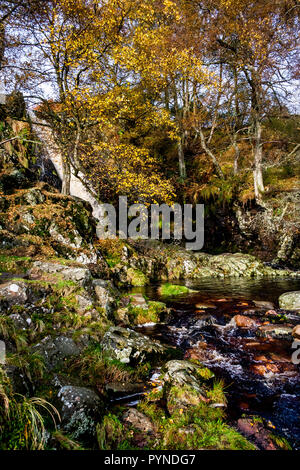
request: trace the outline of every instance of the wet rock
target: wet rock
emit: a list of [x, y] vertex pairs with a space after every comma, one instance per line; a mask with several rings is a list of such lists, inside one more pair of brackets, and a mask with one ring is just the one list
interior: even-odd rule
[[19, 281], [13, 281], [7, 283], [0, 286], [0, 312], [6, 306], [10, 306], [14, 305], [25, 304], [28, 299], [28, 286], [25, 282]]
[[61, 415], [62, 421], [61, 426], [64, 431], [71, 434], [73, 438], [83, 438], [93, 436], [95, 433], [96, 422], [100, 419], [103, 407], [102, 401], [96, 393], [92, 390], [84, 387], [64, 386], [58, 391], [58, 397], [61, 407]]
[[256, 307], [263, 309], [274, 309], [274, 304], [272, 302], [266, 301], [258, 301], [254, 300], [253, 303], [254, 303]]
[[146, 301], [143, 295], [141, 294], [134, 294], [130, 296], [130, 304], [133, 306], [142, 308], [147, 309], [148, 306]]
[[148, 417], [142, 413], [137, 410], [138, 409], [131, 408], [123, 415], [122, 420], [124, 422], [128, 424], [135, 429], [141, 432], [151, 434], [154, 432], [154, 426]]
[[257, 325], [257, 323], [252, 319], [248, 317], [241, 315], [237, 315], [235, 316], [234, 316], [231, 322], [237, 327], [240, 328], [244, 328], [251, 329], [256, 327]]
[[131, 364], [142, 363], [154, 359], [158, 359], [164, 357], [166, 354], [166, 348], [156, 341], [153, 341], [147, 337], [132, 330], [119, 327], [111, 327], [105, 334], [102, 341], [103, 350], [107, 352], [111, 358], [117, 359], [123, 363]]
[[67, 358], [73, 356], [78, 356], [84, 347], [85, 345], [81, 343], [77, 344], [70, 338], [65, 336], [61, 336], [54, 338], [47, 336], [32, 348], [36, 351], [44, 358], [46, 367], [50, 370], [54, 368], [63, 362]]
[[45, 262], [41, 261], [37, 261], [33, 263], [33, 267], [29, 270], [28, 274], [31, 279], [36, 279], [44, 273], [55, 274], [59, 274], [63, 280], [78, 282], [82, 284], [86, 283], [91, 280], [91, 274], [89, 270], [85, 268], [72, 266], [68, 266], [57, 263]]
[[263, 325], [258, 329], [256, 334], [259, 336], [266, 338], [272, 338], [282, 340], [292, 341], [292, 334], [293, 328], [288, 326], [274, 325]]
[[217, 307], [213, 304], [207, 303], [197, 303], [195, 306], [195, 308], [200, 310], [203, 309], [214, 309]]
[[279, 304], [280, 308], [288, 310], [295, 310], [300, 312], [300, 291], [292, 291], [294, 292], [289, 292], [282, 294], [279, 298]]
[[300, 340], [300, 325], [296, 325], [293, 330], [292, 333], [293, 338], [298, 339]]
[[278, 367], [275, 364], [269, 363], [265, 364], [257, 364], [251, 365], [250, 370], [254, 373], [258, 375], [263, 376], [270, 375], [270, 373], [274, 374], [279, 372], [279, 371]]

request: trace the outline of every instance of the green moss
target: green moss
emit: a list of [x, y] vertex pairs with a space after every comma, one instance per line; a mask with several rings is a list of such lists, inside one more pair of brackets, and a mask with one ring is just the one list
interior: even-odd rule
[[278, 449], [285, 450], [292, 450], [292, 448], [288, 441], [284, 438], [280, 436], [274, 434], [270, 434], [270, 436], [269, 436], [276, 446], [280, 448]]
[[148, 284], [149, 282], [146, 275], [141, 271], [137, 269], [131, 268], [129, 268], [127, 272], [127, 276], [128, 280], [132, 286], [137, 287], [142, 287]]
[[29, 268], [31, 264], [31, 258], [27, 257], [7, 256], [0, 255], [0, 272], [22, 273], [27, 271]]
[[134, 324], [138, 325], [146, 323], [157, 323], [160, 321], [161, 315], [165, 310], [166, 306], [163, 302], [149, 301], [147, 304], [147, 308], [143, 308], [138, 306], [134, 306], [130, 305], [128, 308], [128, 316], [130, 324]]
[[173, 296], [180, 295], [188, 293], [193, 292], [192, 290], [185, 286], [179, 285], [175, 285], [168, 283], [164, 284], [159, 288], [159, 291], [160, 295], [165, 296]]

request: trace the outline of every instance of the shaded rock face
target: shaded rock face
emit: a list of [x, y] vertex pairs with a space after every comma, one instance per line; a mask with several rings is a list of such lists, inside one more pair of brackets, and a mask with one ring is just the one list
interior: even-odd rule
[[61, 336], [54, 338], [47, 336], [41, 341], [33, 347], [33, 350], [39, 353], [44, 359], [47, 370], [51, 370], [62, 363], [66, 358], [74, 356], [78, 356], [83, 348], [83, 344], [76, 344], [72, 339], [65, 336]]
[[130, 364], [134, 364], [146, 362], [151, 359], [159, 359], [166, 355], [166, 350], [160, 343], [151, 340], [147, 337], [132, 330], [119, 327], [112, 327], [104, 335], [102, 343], [103, 350], [107, 352], [109, 356], [118, 360], [123, 363]]
[[293, 291], [295, 292], [290, 292], [282, 294], [279, 298], [279, 302], [280, 308], [288, 310], [296, 310], [300, 312], [300, 291]]
[[67, 432], [71, 434], [73, 438], [87, 438], [93, 436], [95, 432], [96, 423], [100, 418], [103, 405], [98, 395], [92, 390], [84, 387], [64, 386], [58, 391], [58, 399], [61, 406], [61, 417], [62, 421], [61, 426], [65, 432]]

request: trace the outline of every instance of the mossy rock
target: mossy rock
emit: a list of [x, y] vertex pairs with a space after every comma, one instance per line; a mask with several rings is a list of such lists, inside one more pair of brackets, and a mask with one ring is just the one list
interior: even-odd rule
[[166, 297], [169, 296], [174, 296], [186, 294], [195, 292], [196, 291], [192, 290], [185, 286], [181, 285], [176, 285], [168, 283], [162, 285], [159, 289], [159, 294]]
[[137, 269], [131, 268], [130, 267], [127, 271], [127, 277], [129, 284], [130, 284], [135, 287], [141, 287], [145, 286], [149, 284], [149, 280], [145, 274], [141, 271]]

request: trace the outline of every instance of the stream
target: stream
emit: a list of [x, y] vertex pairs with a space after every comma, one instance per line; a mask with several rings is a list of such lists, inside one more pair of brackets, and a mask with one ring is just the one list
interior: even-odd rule
[[[274, 309], [278, 311], [278, 298], [283, 292], [300, 290], [300, 280], [290, 279], [227, 280], [207, 279], [198, 281], [189, 281], [184, 284], [197, 292], [166, 298], [159, 295], [158, 286], [153, 285], [143, 288], [134, 288], [130, 292], [143, 294], [150, 300], [159, 300], [165, 302], [172, 311], [165, 323], [139, 326], [137, 331], [162, 342], [179, 348], [186, 359], [197, 359], [214, 372], [217, 378], [223, 379], [228, 402], [227, 415], [229, 420], [233, 425], [241, 417], [259, 416], [269, 421], [271, 426], [278, 434], [287, 439], [294, 449], [300, 449], [300, 366], [292, 363], [292, 346], [291, 341], [256, 336], [255, 328], [237, 327], [231, 320], [236, 315], [241, 315], [256, 322], [259, 326], [272, 323], [293, 326], [299, 323], [299, 317], [291, 312], [281, 312], [285, 315], [279, 320], [277, 314], [265, 313]], [[140, 397], [136, 396], [126, 405], [134, 406]], [[150, 383], [158, 377], [160, 371], [154, 371]]]

